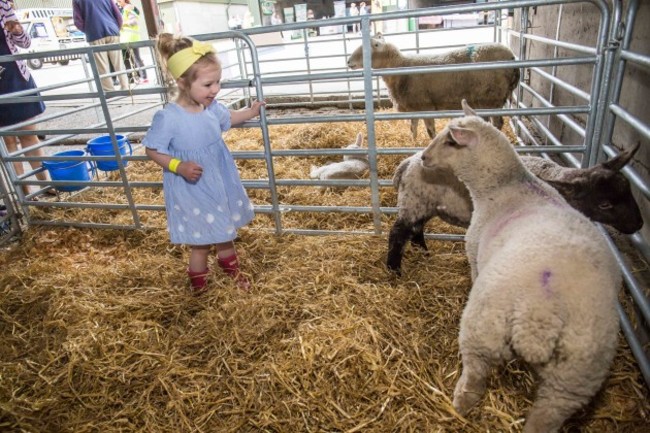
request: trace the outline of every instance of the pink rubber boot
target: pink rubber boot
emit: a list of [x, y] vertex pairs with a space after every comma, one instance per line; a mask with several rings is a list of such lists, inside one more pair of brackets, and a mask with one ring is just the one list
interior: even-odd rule
[[250, 283], [246, 277], [240, 272], [238, 258], [236, 254], [234, 254], [228, 257], [224, 258], [218, 257], [218, 263], [219, 265], [227, 275], [236, 280], [237, 286], [241, 289], [247, 291], [250, 289]]

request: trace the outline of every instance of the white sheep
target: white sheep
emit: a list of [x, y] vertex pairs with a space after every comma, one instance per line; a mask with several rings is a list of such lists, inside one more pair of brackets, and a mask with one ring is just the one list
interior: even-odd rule
[[453, 406], [463, 416], [481, 399], [492, 367], [515, 356], [522, 358], [536, 369], [541, 380], [536, 397], [523, 429], [525, 433], [556, 432], [570, 415], [587, 403], [603, 384], [616, 351], [619, 324], [615, 304], [621, 281], [620, 269], [604, 238], [591, 221], [570, 206], [557, 191], [527, 170], [504, 134], [475, 115], [472, 109], [463, 101], [466, 117], [452, 120], [424, 151], [422, 157], [425, 166], [453, 170], [469, 189], [474, 208], [466, 238], [466, 247], [473, 285], [460, 322], [459, 344], [463, 369], [454, 391]]
[[[315, 166], [311, 166], [310, 174], [310, 178], [323, 180], [334, 179], [352, 179], [359, 178], [368, 170], [369, 166], [367, 155], [358, 155], [344, 155], [341, 162], [330, 163], [320, 167]], [[355, 143], [343, 147], [343, 149], [360, 149], [363, 141], [363, 134], [358, 132]], [[327, 187], [320, 187], [324, 189]]]
[[[451, 224], [462, 227], [469, 226], [472, 209], [469, 193], [463, 183], [449, 170], [425, 168], [422, 164], [421, 151], [400, 162], [393, 177], [393, 183], [398, 192], [397, 202], [398, 216], [390, 231], [388, 244], [387, 267], [400, 275], [401, 262], [405, 247], [409, 241], [425, 250], [424, 227], [430, 219], [437, 216]], [[630, 234], [640, 230], [643, 225], [642, 214], [632, 193], [630, 183], [620, 171], [632, 158], [640, 146], [636, 145], [612, 159], [588, 168], [578, 168], [564, 167], [550, 160], [533, 156], [520, 156], [521, 160], [528, 170], [558, 190], [568, 203], [593, 221], [609, 225], [622, 233]]]
[[[519, 82], [519, 68], [514, 68], [496, 69], [417, 74], [393, 75], [381, 76], [387, 87], [395, 110], [402, 112], [447, 110], [457, 110], [461, 108], [459, 101], [464, 98], [475, 108], [496, 109], [502, 108]], [[373, 69], [393, 68], [505, 61], [513, 61], [515, 57], [511, 50], [504, 45], [496, 43], [471, 45], [439, 55], [429, 54], [404, 55], [398, 47], [385, 41], [381, 32], [371, 38], [371, 63]], [[363, 49], [361, 45], [352, 53], [347, 62], [348, 67], [352, 69], [363, 69]], [[429, 137], [435, 137], [435, 119], [424, 119]], [[414, 140], [417, 136], [417, 119], [411, 119], [411, 130]], [[499, 116], [491, 119], [497, 128], [501, 128], [504, 120]]]

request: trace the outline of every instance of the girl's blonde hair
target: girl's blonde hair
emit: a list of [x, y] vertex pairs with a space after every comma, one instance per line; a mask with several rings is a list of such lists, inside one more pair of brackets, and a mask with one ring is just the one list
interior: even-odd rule
[[[156, 40], [156, 51], [164, 82], [170, 94], [174, 94], [178, 93], [178, 89], [176, 81], [168, 70], [167, 63], [170, 57], [177, 52], [181, 50], [192, 46], [194, 41], [192, 38], [178, 35], [176, 36], [170, 33], [160, 33]], [[192, 83], [196, 77], [197, 65], [217, 65], [221, 68], [221, 63], [215, 53], [209, 53], [202, 56], [178, 78], [183, 79], [188, 83]]]

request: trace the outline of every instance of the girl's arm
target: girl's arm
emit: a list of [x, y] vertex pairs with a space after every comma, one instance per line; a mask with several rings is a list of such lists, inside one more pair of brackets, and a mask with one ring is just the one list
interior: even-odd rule
[[[202, 167], [194, 162], [192, 161], [181, 161], [176, 167], [176, 174], [180, 175], [188, 181], [193, 183], [198, 181], [202, 174]], [[148, 157], [165, 169], [170, 170], [170, 163], [174, 159], [171, 155], [164, 154], [150, 148], [146, 148], [145, 151]]]
[[266, 105], [265, 101], [254, 100], [251, 107], [238, 110], [230, 110], [231, 116], [231, 125], [237, 125], [242, 123], [245, 121], [253, 118], [259, 116], [261, 107]]
[[8, 39], [10, 39], [13, 44], [23, 48], [28, 48], [31, 44], [31, 39], [27, 33], [25, 33], [23, 28], [18, 19], [12, 6], [8, 5], [2, 5], [3, 8], [2, 13], [2, 20], [3, 26], [8, 34]]

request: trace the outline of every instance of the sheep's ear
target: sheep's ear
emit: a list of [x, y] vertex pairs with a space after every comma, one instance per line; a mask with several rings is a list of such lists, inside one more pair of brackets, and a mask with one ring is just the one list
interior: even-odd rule
[[355, 144], [360, 147], [361, 147], [363, 140], [363, 135], [360, 131], [357, 135]]
[[465, 115], [468, 116], [476, 116], [477, 114], [475, 110], [471, 107], [469, 105], [466, 100], [467, 99], [462, 99], [461, 104]]
[[460, 146], [468, 146], [470, 147], [476, 145], [478, 142], [478, 137], [475, 131], [470, 129], [455, 127], [450, 127], [450, 134], [452, 139]]
[[560, 193], [564, 198], [570, 197], [574, 199], [581, 199], [585, 198], [590, 190], [589, 186], [589, 182], [583, 179], [577, 177], [569, 180], [557, 179], [546, 179], [545, 181]]
[[386, 43], [382, 33], [376, 33], [371, 39], [371, 46], [374, 48], [378, 48], [382, 46]]
[[640, 146], [640, 142], [637, 142], [636, 146], [633, 147], [622, 152], [614, 158], [603, 163], [602, 164], [603, 167], [614, 171], [620, 171], [631, 159], [639, 148]]

